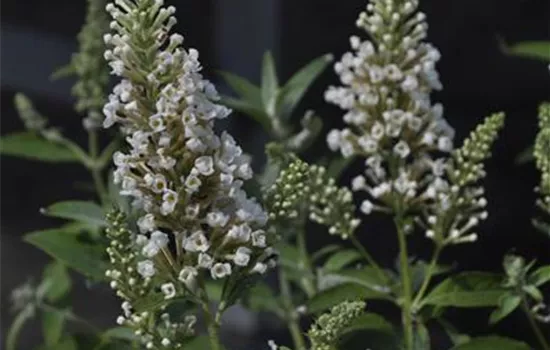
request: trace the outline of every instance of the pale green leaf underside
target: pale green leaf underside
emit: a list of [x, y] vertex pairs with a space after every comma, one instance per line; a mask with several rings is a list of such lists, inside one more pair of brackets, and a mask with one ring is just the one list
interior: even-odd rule
[[79, 160], [73, 152], [66, 148], [57, 144], [52, 143], [41, 137], [31, 132], [19, 132], [5, 135], [0, 138], [0, 154], [17, 157], [46, 162], [78, 162]]

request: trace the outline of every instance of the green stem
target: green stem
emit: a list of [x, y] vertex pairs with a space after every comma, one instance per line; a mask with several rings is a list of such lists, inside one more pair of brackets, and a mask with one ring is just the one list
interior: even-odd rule
[[522, 307], [524, 311], [527, 316], [532, 329], [535, 334], [537, 339], [541, 345], [543, 350], [550, 350], [550, 346], [539, 326], [532, 314], [528, 303], [523, 292], [522, 293]]
[[288, 324], [288, 328], [292, 337], [295, 350], [306, 350], [306, 344], [299, 325], [298, 323], [295, 309], [296, 309], [293, 303], [290, 290], [290, 286], [282, 267], [279, 267], [279, 280], [282, 297], [285, 310], [286, 318]]
[[384, 271], [380, 266], [374, 259], [370, 254], [358, 240], [354, 235], [350, 235], [349, 239], [354, 246], [368, 263], [370, 266], [374, 268], [377, 272], [377, 273], [382, 280], [387, 283], [389, 282], [389, 278]]
[[66, 319], [76, 323], [79, 323], [85, 326], [95, 333], [100, 333], [101, 331], [100, 329], [85, 319], [77, 315], [70, 311], [66, 310], [62, 310], [50, 305], [46, 304], [37, 304], [38, 308], [44, 311], [57, 313], [63, 315]]
[[220, 314], [221, 313], [217, 312], [215, 317], [213, 317], [209, 309], [209, 304], [208, 300], [204, 300], [202, 304], [203, 310], [207, 324], [207, 329], [209, 337], [210, 347], [211, 350], [222, 350], [222, 348], [219, 339], [220, 318]]
[[[300, 262], [303, 263], [305, 268], [310, 272], [312, 271], [312, 266], [307, 249], [305, 237], [305, 219], [303, 224], [302, 229], [298, 230], [297, 237], [297, 243], [300, 254]], [[308, 297], [310, 298], [316, 294], [316, 290], [315, 286], [312, 282], [308, 275], [304, 275], [304, 277], [300, 280]]]
[[402, 320], [404, 331], [405, 345], [407, 350], [412, 350], [414, 341], [412, 313], [412, 288], [408, 260], [408, 254], [407, 243], [405, 235], [403, 221], [401, 215], [397, 215], [395, 219], [395, 223], [397, 230], [399, 245], [401, 276], [404, 300], [402, 304]]
[[417, 307], [421, 302], [435, 272], [435, 268], [438, 261], [443, 248], [443, 246], [438, 244], [436, 247], [427, 270], [426, 275], [420, 288], [413, 302], [413, 307]]
[[97, 193], [100, 199], [103, 204], [108, 204], [108, 196], [106, 188], [104, 182], [102, 178], [101, 169], [97, 166], [99, 149], [98, 148], [98, 140], [97, 133], [94, 129], [88, 132], [89, 138], [88, 137], [89, 148], [89, 153], [92, 160], [92, 166], [90, 167], [90, 171], [92, 176]]

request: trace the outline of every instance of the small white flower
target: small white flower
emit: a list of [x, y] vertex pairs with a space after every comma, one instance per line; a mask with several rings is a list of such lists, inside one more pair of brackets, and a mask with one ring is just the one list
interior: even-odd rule
[[214, 172], [213, 161], [212, 157], [208, 156], [201, 156], [196, 159], [194, 163], [195, 167], [200, 174], [207, 176], [212, 175]]
[[212, 267], [213, 261], [214, 261], [212, 257], [206, 253], [199, 253], [198, 258], [198, 266], [204, 268], [210, 269]]
[[265, 231], [261, 230], [256, 230], [258, 231], [254, 231], [251, 236], [252, 238], [252, 242], [253, 246], [263, 248], [267, 247], [266, 246], [266, 240]]
[[141, 233], [146, 233], [152, 231], [156, 228], [155, 222], [153, 214], [150, 213], [138, 219], [137, 224], [139, 229]]
[[224, 227], [227, 223], [229, 220], [229, 216], [222, 213], [222, 212], [217, 211], [215, 212], [211, 212], [207, 214], [206, 220], [208, 225], [212, 227]]
[[333, 151], [337, 151], [340, 147], [341, 143], [341, 133], [339, 130], [333, 129], [327, 135], [327, 141], [329, 149]]
[[193, 252], [205, 252], [209, 249], [210, 245], [208, 240], [202, 231], [198, 231], [194, 233], [189, 237], [185, 238], [183, 243], [183, 247], [186, 251]]
[[178, 276], [178, 280], [179, 280], [185, 284], [189, 289], [194, 290], [194, 289], [196, 285], [196, 276], [198, 275], [198, 271], [194, 267], [190, 266], [186, 266], [181, 269], [181, 270]]
[[247, 266], [250, 260], [251, 249], [244, 247], [239, 247], [235, 253], [233, 259], [234, 263], [239, 266]]
[[149, 118], [149, 125], [154, 132], [160, 132], [164, 130], [165, 128], [164, 121], [161, 115], [159, 114], [155, 114]]
[[146, 260], [138, 262], [137, 266], [137, 270], [140, 275], [144, 278], [149, 278], [153, 276], [156, 272], [156, 270], [154, 264], [151, 260]]
[[267, 271], [267, 265], [263, 263], [259, 262], [257, 262], [251, 271], [252, 273], [256, 273], [263, 274]]
[[200, 179], [195, 175], [191, 174], [192, 175], [189, 175], [185, 181], [186, 190], [190, 193], [197, 192], [202, 183]]
[[173, 283], [166, 283], [162, 285], [161, 286], [161, 290], [164, 295], [164, 297], [166, 300], [174, 298], [176, 295], [176, 291], [175, 287]]
[[150, 186], [151, 186], [153, 192], [157, 193], [161, 193], [165, 191], [167, 187], [167, 183], [165, 177], [161, 174], [157, 174], [151, 177], [152, 176], [148, 174], [145, 176], [148, 178], [144, 178], [145, 182]]
[[443, 152], [448, 152], [452, 151], [453, 147], [453, 143], [451, 139], [449, 137], [443, 136], [438, 139], [438, 149]]
[[178, 201], [178, 195], [175, 191], [171, 190], [166, 190], [163, 195], [162, 198], [163, 202], [161, 206], [160, 211], [162, 215], [167, 215], [173, 212]]
[[142, 253], [147, 257], [153, 257], [158, 254], [159, 251], [168, 245], [169, 241], [168, 236], [162, 232], [157, 230], [152, 233], [148, 243], [143, 247]]
[[246, 224], [244, 224], [240, 225], [232, 226], [227, 235], [228, 238], [236, 240], [242, 242], [247, 242], [250, 240], [251, 232], [252, 232], [250, 227]]
[[410, 92], [416, 90], [418, 87], [418, 80], [414, 77], [415, 76], [407, 75], [403, 82], [401, 84], [401, 88], [406, 92]]
[[228, 263], [216, 263], [211, 269], [211, 275], [213, 279], [220, 279], [230, 275], [232, 272], [231, 265]]
[[374, 207], [371, 201], [366, 200], [364, 201], [363, 201], [360, 208], [361, 212], [362, 212], [367, 215], [371, 213]]
[[358, 191], [366, 188], [366, 180], [364, 176], [360, 175], [358, 176], [356, 176], [352, 181], [352, 190], [354, 191]]
[[393, 149], [394, 153], [395, 153], [402, 158], [406, 158], [410, 153], [410, 149], [408, 145], [405, 141], [401, 140], [395, 145]]

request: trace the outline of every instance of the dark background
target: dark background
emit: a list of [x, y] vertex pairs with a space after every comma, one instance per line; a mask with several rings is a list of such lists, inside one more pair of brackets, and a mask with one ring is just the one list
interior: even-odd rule
[[[550, 239], [535, 232], [530, 225], [536, 195], [532, 192], [538, 177], [533, 164], [515, 165], [514, 159], [534, 138], [536, 131], [536, 111], [539, 102], [550, 99], [550, 74], [545, 63], [503, 55], [499, 50], [498, 36], [511, 43], [524, 40], [550, 40], [550, 2], [546, 0], [421, 0], [421, 8], [428, 15], [430, 40], [440, 49], [443, 57], [438, 66], [445, 89], [433, 99], [444, 103], [447, 120], [457, 129], [457, 139], [461, 140], [488, 113], [501, 110], [507, 113], [506, 127], [487, 166], [486, 188], [488, 193], [490, 218], [480, 229], [481, 239], [476, 243], [450, 249], [442, 259], [447, 262], [456, 262], [460, 269], [500, 270], [502, 255], [513, 250], [544, 263], [550, 263]], [[262, 53], [269, 49], [274, 52], [282, 81], [316, 56], [330, 52], [338, 57], [348, 49], [348, 36], [360, 33], [354, 26], [355, 19], [367, 2], [363, 0], [180, 0], [166, 1], [177, 6], [178, 29], [186, 38], [186, 46], [199, 49], [206, 72], [214, 82], [221, 84], [215, 74], [216, 69], [228, 70], [258, 82]], [[3, 0], [1, 15], [1, 133], [6, 134], [23, 128], [11, 105], [15, 91], [26, 92], [34, 101], [38, 109], [77, 140], [85, 140], [80, 117], [72, 113], [71, 81], [50, 82], [48, 78], [51, 71], [67, 62], [76, 45], [75, 39], [84, 18], [85, 1]], [[38, 276], [48, 257], [20, 241], [22, 233], [53, 226], [58, 223], [39, 215], [38, 208], [62, 199], [84, 198], [86, 194], [72, 185], [74, 180], [88, 181], [87, 174], [75, 166], [54, 166], [1, 157], [1, 293], [2, 341], [12, 317], [9, 311], [8, 292], [31, 276]], [[228, 317], [232, 319], [224, 334], [236, 349], [262, 348], [250, 339], [266, 340], [273, 337], [284, 342], [285, 336], [269, 318], [260, 320], [236, 308]], [[88, 293], [82, 283], [75, 283], [77, 287], [73, 293], [76, 312], [105, 327], [113, 323], [119, 304], [107, 289], [97, 288]], [[461, 311], [449, 313], [460, 330], [499, 331], [505, 335], [529, 338], [531, 333], [521, 315], [515, 315], [494, 329], [486, 326], [488, 311]], [[392, 265], [395, 254], [395, 240], [385, 224], [376, 219], [366, 224], [360, 235], [369, 250], [387, 266]], [[323, 117], [326, 127], [341, 125], [342, 111], [323, 103], [322, 94], [327, 85], [336, 83], [336, 75], [328, 69], [312, 88], [300, 107], [314, 109]], [[234, 115], [229, 126], [246, 150], [252, 150], [265, 140], [263, 133], [243, 116]], [[25, 330], [21, 349], [27, 349], [39, 339], [39, 324], [34, 324]], [[420, 256], [428, 255], [430, 247], [422, 239], [411, 242]], [[325, 234], [310, 236], [309, 243], [313, 249], [329, 241]], [[322, 140], [311, 151], [310, 158], [328, 151]], [[353, 165], [344, 176], [344, 182], [360, 170], [360, 165]], [[444, 349], [435, 338], [434, 349]], [[266, 330], [261, 336], [256, 335], [260, 329]]]

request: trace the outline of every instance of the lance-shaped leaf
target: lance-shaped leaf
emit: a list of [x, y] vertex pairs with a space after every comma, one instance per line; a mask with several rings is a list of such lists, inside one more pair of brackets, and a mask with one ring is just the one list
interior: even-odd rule
[[260, 110], [264, 109], [263, 108], [261, 91], [259, 87], [255, 85], [248, 80], [235, 74], [228, 72], [221, 72], [219, 73], [228, 85], [241, 97], [252, 106]]
[[66, 147], [57, 143], [51, 142], [33, 132], [19, 132], [5, 135], [0, 138], [0, 154], [28, 159], [38, 161], [55, 163], [78, 162], [79, 160], [75, 153]]
[[104, 221], [105, 214], [102, 208], [94, 202], [88, 201], [65, 201], [53, 204], [41, 210], [42, 214], [49, 216], [78, 221], [91, 225], [93, 227], [100, 227], [105, 226], [105, 219]]
[[519, 295], [505, 294], [499, 299], [499, 304], [498, 308], [491, 313], [489, 323], [494, 324], [500, 321], [506, 317], [516, 309], [520, 305], [521, 301], [521, 297]]
[[528, 58], [540, 60], [550, 62], [550, 41], [527, 41], [521, 42], [508, 46], [504, 43], [503, 49], [505, 53], [512, 55]]
[[512, 339], [503, 337], [495, 336], [484, 337], [474, 338], [468, 342], [454, 347], [450, 350], [486, 350], [490, 349], [507, 350], [530, 350], [531, 348], [528, 344]]
[[330, 54], [326, 54], [314, 60], [305, 66], [292, 76], [283, 87], [280, 92], [277, 108], [282, 119], [288, 120], [291, 116], [298, 104], [313, 82], [325, 69], [329, 63], [333, 61], [333, 56]]
[[501, 285], [502, 279], [500, 275], [496, 274], [481, 272], [466, 272], [448, 278], [435, 287], [422, 302], [422, 304], [440, 306], [463, 307], [486, 307], [498, 305], [498, 300], [506, 291]]
[[264, 109], [271, 118], [274, 118], [276, 113], [276, 104], [278, 93], [279, 88], [275, 65], [273, 57], [270, 52], [266, 52], [263, 59], [262, 70], [261, 96]]
[[106, 263], [103, 257], [103, 248], [82, 242], [73, 234], [67, 233], [57, 229], [48, 230], [33, 232], [26, 235], [24, 240], [42, 250], [54, 258], [62, 262], [67, 266], [87, 276], [96, 280], [103, 280], [106, 267]]

